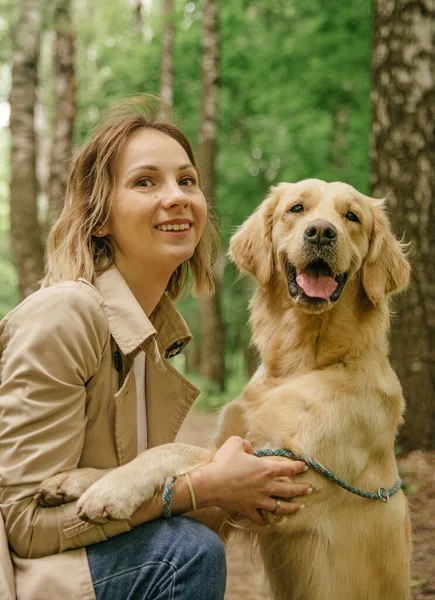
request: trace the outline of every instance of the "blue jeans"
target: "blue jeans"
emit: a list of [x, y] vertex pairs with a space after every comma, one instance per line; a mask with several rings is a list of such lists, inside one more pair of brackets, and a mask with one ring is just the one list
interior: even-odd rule
[[97, 600], [223, 600], [226, 581], [226, 566], [225, 553], [219, 537], [204, 525], [188, 517], [175, 517], [168, 519], [160, 519], [143, 524], [130, 531], [86, 548], [93, 583]]

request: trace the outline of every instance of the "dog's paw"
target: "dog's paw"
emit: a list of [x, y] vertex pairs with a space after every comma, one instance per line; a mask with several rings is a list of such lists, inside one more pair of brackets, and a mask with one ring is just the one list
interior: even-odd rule
[[104, 475], [108, 471], [89, 468], [84, 468], [80, 469], [74, 469], [60, 473], [44, 480], [39, 486], [34, 497], [40, 506], [45, 507], [52, 507], [77, 500], [84, 492]]
[[110, 520], [130, 519], [138, 507], [153, 497], [154, 490], [139, 489], [138, 486], [129, 482], [119, 481], [115, 482], [110, 479], [104, 478], [86, 491], [80, 498], [77, 507], [78, 516], [83, 520], [98, 525], [103, 524]]

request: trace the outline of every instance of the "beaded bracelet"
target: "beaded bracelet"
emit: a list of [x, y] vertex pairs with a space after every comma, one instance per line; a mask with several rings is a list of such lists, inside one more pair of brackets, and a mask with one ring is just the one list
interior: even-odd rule
[[166, 478], [163, 490], [163, 516], [166, 518], [171, 518], [172, 516], [171, 506], [172, 496], [172, 492], [173, 486], [175, 479], [172, 475]]

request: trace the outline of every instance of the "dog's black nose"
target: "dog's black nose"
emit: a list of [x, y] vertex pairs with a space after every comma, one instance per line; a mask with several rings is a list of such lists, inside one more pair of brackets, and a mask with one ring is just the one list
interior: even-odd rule
[[336, 241], [337, 235], [337, 230], [335, 226], [328, 222], [324, 221], [315, 221], [309, 225], [306, 229], [304, 233], [304, 239], [309, 242], [317, 246], [330, 244]]

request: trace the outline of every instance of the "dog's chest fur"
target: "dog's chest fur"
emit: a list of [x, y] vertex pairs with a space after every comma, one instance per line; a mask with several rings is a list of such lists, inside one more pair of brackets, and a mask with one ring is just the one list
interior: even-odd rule
[[[342, 477], [357, 478], [367, 462], [391, 462], [395, 434], [401, 421], [404, 406], [400, 385], [388, 362], [385, 329], [386, 312], [378, 309], [363, 317], [353, 309], [346, 310], [345, 297], [342, 309], [321, 315], [305, 315], [298, 307], [280, 311], [268, 309], [269, 304], [261, 297], [252, 303], [252, 326], [264, 365], [262, 377], [250, 383], [244, 393], [245, 425], [248, 437], [255, 447], [285, 447], [308, 458], [312, 458], [337, 470]], [[355, 307], [355, 301], [348, 304]]]

